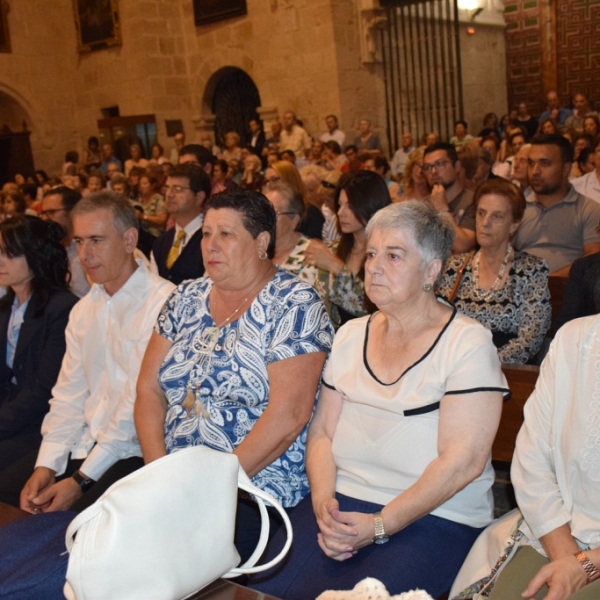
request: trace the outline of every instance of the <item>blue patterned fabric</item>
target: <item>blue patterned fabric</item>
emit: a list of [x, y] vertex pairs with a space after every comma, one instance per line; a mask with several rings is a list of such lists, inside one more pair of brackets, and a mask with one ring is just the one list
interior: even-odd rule
[[[213, 283], [208, 277], [182, 283], [165, 304], [158, 319], [155, 331], [173, 343], [159, 371], [159, 382], [167, 399], [165, 430], [167, 453], [194, 445], [204, 444], [217, 450], [231, 452], [243, 441], [267, 406], [269, 395], [268, 365], [277, 361], [312, 352], [330, 352], [333, 331], [323, 303], [313, 288], [280, 268], [275, 276], [262, 290], [249, 308], [238, 320], [218, 329], [210, 314], [208, 297]], [[294, 506], [309, 492], [305, 466], [306, 426], [285, 453], [253, 478], [253, 484], [277, 497], [286, 508]]]

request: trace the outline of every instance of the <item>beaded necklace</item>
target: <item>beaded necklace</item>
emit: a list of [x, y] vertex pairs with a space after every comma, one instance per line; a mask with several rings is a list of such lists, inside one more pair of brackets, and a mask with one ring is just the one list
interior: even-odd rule
[[481, 251], [478, 251], [473, 261], [473, 270], [472, 268], [474, 282], [475, 284], [474, 293], [478, 300], [482, 300], [488, 302], [493, 298], [494, 293], [500, 286], [511, 254], [513, 249], [510, 243], [508, 243], [506, 253], [496, 278], [490, 289], [486, 290], [481, 290], [479, 283], [479, 266]]

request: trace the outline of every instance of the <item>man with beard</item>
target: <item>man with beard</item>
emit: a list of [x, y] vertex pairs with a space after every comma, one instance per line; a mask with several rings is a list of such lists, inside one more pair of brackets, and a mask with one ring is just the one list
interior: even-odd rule
[[452, 253], [462, 253], [470, 251], [475, 245], [475, 212], [473, 202], [473, 192], [465, 188], [461, 175], [462, 167], [456, 149], [452, 144], [440, 142], [427, 147], [424, 154], [422, 171], [432, 189], [431, 194], [428, 198], [440, 213], [448, 213], [455, 231], [455, 239], [452, 249]]
[[559, 135], [542, 135], [533, 139], [528, 158], [528, 177], [533, 192], [527, 198], [527, 207], [522, 221], [513, 241], [515, 249], [546, 259], [551, 273], [557, 275], [567, 275], [572, 262], [578, 258], [600, 251], [600, 238], [597, 231], [600, 218], [600, 205], [592, 200], [581, 195], [573, 188], [568, 179], [573, 159], [573, 149], [569, 141]]

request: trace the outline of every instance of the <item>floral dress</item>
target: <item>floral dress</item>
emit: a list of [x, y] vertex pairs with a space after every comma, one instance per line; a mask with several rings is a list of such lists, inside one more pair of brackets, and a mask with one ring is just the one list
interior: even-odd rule
[[[477, 288], [472, 271], [472, 260], [467, 266], [453, 302], [460, 312], [475, 319], [492, 331], [494, 343], [498, 350], [500, 360], [504, 363], [525, 363], [537, 353], [550, 326], [551, 313], [550, 296], [548, 285], [549, 268], [545, 261], [537, 257], [521, 252], [516, 252], [506, 281], [503, 286], [492, 292], [486, 292]], [[454, 285], [458, 272], [466, 257], [466, 254], [452, 255], [448, 262], [437, 293], [448, 300]]]

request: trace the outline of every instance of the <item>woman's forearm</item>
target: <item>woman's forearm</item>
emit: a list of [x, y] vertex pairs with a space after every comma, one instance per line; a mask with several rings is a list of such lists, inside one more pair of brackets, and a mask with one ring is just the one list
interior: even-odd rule
[[334, 497], [335, 493], [336, 474], [337, 470], [333, 456], [331, 439], [322, 433], [309, 432], [307, 444], [306, 461], [306, 465], [314, 508], [322, 501]]
[[156, 391], [144, 390], [140, 390], [138, 385], [138, 392], [134, 408], [134, 421], [143, 457], [146, 464], [166, 455], [166, 448], [164, 434], [164, 426], [166, 414], [166, 403], [160, 392]]
[[572, 535], [568, 524], [564, 524], [543, 536], [539, 540], [546, 553], [551, 561], [559, 559], [565, 556], [573, 555], [579, 551], [579, 547]]
[[238, 456], [240, 464], [249, 477], [252, 477], [281, 456], [299, 435], [308, 419], [298, 418], [291, 414], [280, 413], [268, 407], [258, 420], [246, 437], [237, 447], [233, 453]]
[[474, 460], [453, 461], [450, 457], [440, 456], [429, 464], [419, 479], [403, 493], [387, 504], [382, 511], [386, 532], [393, 534], [403, 529], [413, 522], [430, 513], [475, 479], [480, 474], [482, 469], [477, 466], [480, 461]]

